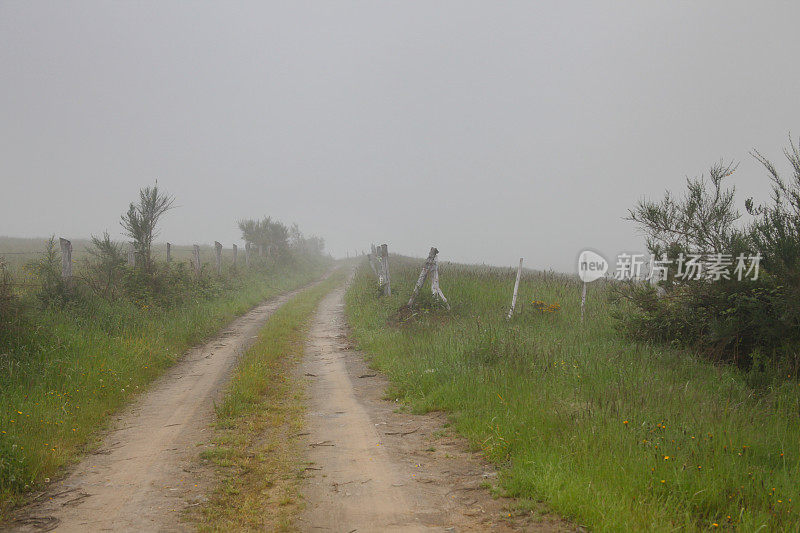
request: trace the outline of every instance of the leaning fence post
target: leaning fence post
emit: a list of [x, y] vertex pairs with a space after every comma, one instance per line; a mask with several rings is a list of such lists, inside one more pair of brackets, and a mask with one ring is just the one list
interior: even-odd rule
[[201, 272], [200, 253], [199, 246], [195, 244], [193, 247], [193, 266], [196, 274], [199, 276]]
[[128, 245], [127, 259], [127, 263], [129, 267], [134, 268], [136, 260], [135, 259], [135, 251], [134, 244], [129, 242]]
[[218, 274], [221, 275], [222, 272], [221, 253], [223, 247], [222, 244], [215, 240], [214, 245], [215, 249], [216, 269]]
[[232, 245], [233, 253], [233, 266], [236, 267], [237, 263], [238, 250], [238, 246], [235, 244]]
[[382, 281], [383, 285], [384, 295], [391, 296], [391, 286], [389, 269], [388, 254], [388, 248], [387, 244], [382, 244], [380, 248], [382, 270], [383, 272], [383, 277]]
[[512, 300], [511, 306], [508, 314], [507, 319], [511, 318], [514, 312], [517, 299], [518, 292], [522, 270], [523, 258], [520, 258], [517, 272], [516, 279], [513, 291]]
[[166, 260], [168, 263], [171, 262], [171, 245], [168, 241], [166, 244]]
[[429, 254], [422, 268], [407, 305], [408, 307], [412, 306], [427, 276], [433, 265], [435, 258], [438, 253], [438, 249], [431, 247]]
[[71, 281], [72, 273], [72, 246], [71, 241], [63, 238], [59, 238], [62, 255], [62, 278], [68, 285]]

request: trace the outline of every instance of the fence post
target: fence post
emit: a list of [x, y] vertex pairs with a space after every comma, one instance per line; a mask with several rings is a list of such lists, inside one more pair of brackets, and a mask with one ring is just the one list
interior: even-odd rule
[[166, 260], [168, 263], [171, 262], [171, 245], [168, 241], [166, 244]]
[[245, 245], [245, 266], [249, 268], [250, 264], [250, 249], [251, 247], [250, 242], [246, 242]]
[[368, 258], [372, 271], [380, 281], [381, 276], [379, 272], [380, 264], [377, 268], [375, 263], [378, 263], [376, 252], [376, 247], [373, 243], [370, 246], [370, 253], [368, 254]]
[[264, 245], [260, 244], [258, 246], [258, 255], [259, 257], [263, 257], [264, 255], [264, 251], [263, 246]]
[[72, 272], [72, 246], [71, 241], [63, 238], [59, 238], [62, 255], [62, 278], [68, 286], [71, 282]]
[[520, 258], [517, 272], [516, 279], [513, 291], [512, 300], [511, 306], [508, 314], [507, 319], [511, 318], [514, 312], [517, 299], [518, 292], [521, 275], [522, 272], [523, 258]]
[[439, 297], [445, 305], [448, 310], [452, 309], [451, 308], [449, 303], [442, 291], [439, 285], [438, 264], [438, 259], [434, 258], [432, 270], [430, 274], [431, 278], [431, 290], [434, 297]]
[[237, 265], [238, 247], [236, 244], [235, 244], [232, 245], [233, 253], [233, 263], [234, 269]]
[[438, 251], [435, 247], [431, 247], [429, 254], [422, 268], [407, 305], [409, 307], [413, 306], [415, 300], [418, 295], [419, 291], [433, 266]]
[[375, 258], [373, 253], [370, 253], [368, 256], [369, 263], [372, 270], [376, 277], [380, 278], [380, 275], [379, 275], [375, 265]]
[[221, 253], [223, 245], [216, 240], [214, 243], [215, 250], [216, 268], [218, 275], [222, 275]]
[[391, 296], [391, 285], [389, 269], [388, 254], [388, 245], [384, 243], [380, 247], [382, 274], [383, 274], [382, 278], [384, 295]]
[[127, 259], [127, 263], [129, 267], [134, 268], [136, 263], [135, 254], [135, 249], [133, 243], [129, 242], [128, 245]]
[[193, 265], [196, 275], [200, 275], [201, 271], [200, 256], [199, 250], [199, 246], [195, 244], [193, 247]]

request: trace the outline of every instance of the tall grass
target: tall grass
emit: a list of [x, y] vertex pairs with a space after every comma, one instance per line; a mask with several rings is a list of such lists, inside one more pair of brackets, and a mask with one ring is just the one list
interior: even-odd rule
[[501, 469], [500, 485], [509, 495], [545, 501], [558, 513], [600, 531], [738, 529], [748, 531], [800, 530], [800, 388], [794, 376], [755, 389], [748, 385], [748, 376], [729, 366], [715, 366], [694, 353], [629, 342], [617, 333], [606, 286], [590, 286], [585, 324], [580, 324], [580, 284], [565, 277], [526, 273], [520, 288], [523, 307], [509, 322], [505, 318], [513, 284], [513, 270], [441, 265], [441, 285], [453, 307], [451, 313], [428, 306], [409, 318], [396, 312], [411, 290], [421, 262], [396, 258], [392, 263], [393, 297], [380, 298], [369, 266], [362, 266], [347, 295], [347, 312], [360, 346], [372, 355], [374, 365], [389, 374], [393, 396], [404, 398], [416, 411], [443, 410], [450, 412], [456, 428]]
[[126, 299], [111, 301], [99, 299], [31, 310], [24, 327], [19, 328], [0, 351], [0, 508], [7, 511], [25, 492], [40, 486], [62, 466], [74, 458], [112, 412], [128, 401], [166, 368], [175, 362], [186, 349], [208, 337], [237, 315], [241, 314], [263, 299], [300, 286], [320, 276], [330, 263], [320, 258], [294, 262], [267, 272], [254, 269], [224, 280], [213, 292], [201, 293], [172, 307], [153, 306]]

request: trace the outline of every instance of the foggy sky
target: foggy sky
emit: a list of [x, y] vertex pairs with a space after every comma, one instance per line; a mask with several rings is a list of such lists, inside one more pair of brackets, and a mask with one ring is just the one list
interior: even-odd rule
[[176, 197], [179, 207], [165, 217], [160, 239], [178, 243], [238, 242], [237, 218], [270, 215], [325, 238], [334, 256], [386, 241], [391, 251], [420, 256], [436, 244], [443, 260], [511, 265], [522, 255], [528, 266], [573, 271], [578, 251], [589, 246], [611, 257], [620, 251], [644, 251], [643, 239], [622, 216], [641, 196], [660, 197], [666, 189], [681, 190], [686, 176], [697, 176], [721, 158], [742, 161], [734, 180], [741, 210], [746, 196], [768, 197], [768, 178], [747, 151], [757, 148], [786, 168], [781, 152], [790, 132], [800, 135], [800, 69], [798, 65], [800, 4], [787, 2], [442, 2], [0, 2], [0, 235], [86, 237], [106, 230], [121, 238], [119, 218], [140, 187], [157, 182]]

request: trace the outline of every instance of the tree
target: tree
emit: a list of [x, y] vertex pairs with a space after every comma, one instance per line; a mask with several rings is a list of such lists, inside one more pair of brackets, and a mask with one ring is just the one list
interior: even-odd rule
[[751, 153], [766, 169], [772, 182], [772, 202], [756, 206], [752, 198], [747, 199], [745, 206], [749, 213], [757, 218], [752, 224], [750, 233], [754, 248], [762, 254], [764, 267], [780, 277], [800, 294], [800, 148], [790, 139], [790, 146], [784, 149], [784, 153], [792, 168], [792, 177], [788, 182], [782, 178], [773, 164], [757, 150]]
[[128, 212], [121, 217], [121, 224], [126, 234], [133, 242], [135, 251], [145, 269], [150, 270], [153, 266], [151, 254], [152, 243], [157, 234], [157, 226], [160, 218], [169, 210], [173, 208], [174, 198], [168, 194], [159, 192], [157, 183], [152, 187], [146, 187], [140, 190], [139, 204], [131, 203]]
[[684, 197], [675, 199], [668, 191], [660, 202], [640, 200], [625, 219], [635, 222], [646, 235], [648, 249], [655, 257], [665, 253], [674, 254], [682, 252], [704, 254], [730, 252], [736, 242], [741, 241], [742, 233], [733, 225], [741, 217], [734, 205], [735, 188], [723, 189], [723, 181], [736, 170], [736, 165], [719, 162], [710, 168], [710, 187], [704, 176], [687, 180], [687, 192]]
[[242, 233], [242, 237], [246, 242], [256, 246], [262, 246], [266, 249], [271, 249], [273, 253], [280, 254], [284, 252], [288, 246], [289, 230], [285, 225], [280, 222], [269, 217], [266, 217], [261, 220], [245, 219], [239, 221], [238, 225]]

